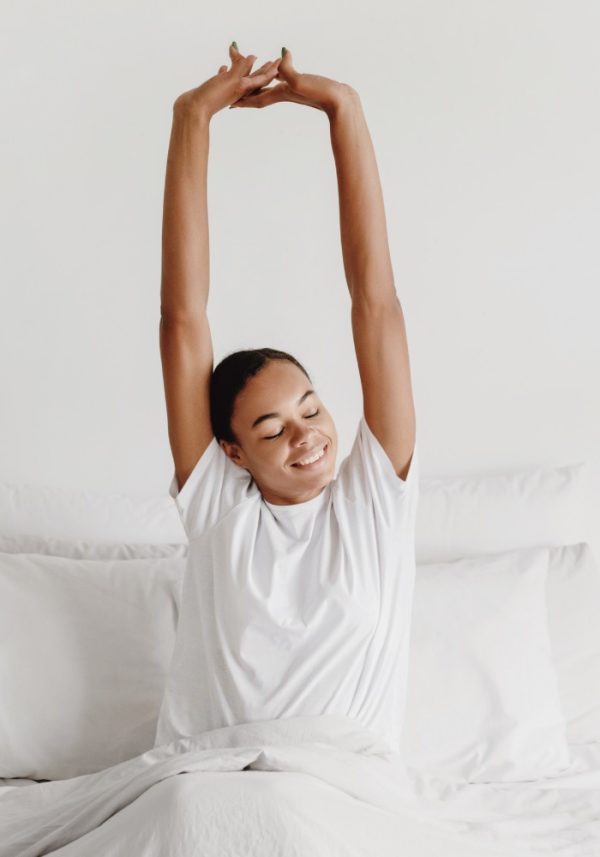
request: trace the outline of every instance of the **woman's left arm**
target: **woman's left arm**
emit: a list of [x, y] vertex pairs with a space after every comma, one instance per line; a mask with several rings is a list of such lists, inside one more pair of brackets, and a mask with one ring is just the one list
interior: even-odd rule
[[408, 346], [403, 311], [396, 292], [388, 242], [383, 196], [373, 146], [358, 94], [353, 88], [345, 85], [341, 96], [334, 107], [327, 112], [338, 183], [341, 238], [345, 274], [352, 301], [351, 315], [353, 336], [363, 394], [365, 420], [392, 462], [399, 477], [406, 480], [416, 441], [416, 418], [413, 397]]
[[274, 87], [260, 88], [240, 98], [232, 107], [261, 108], [280, 102], [290, 101], [322, 110], [328, 116], [338, 183], [341, 237], [345, 274], [352, 301], [352, 328], [363, 394], [365, 420], [393, 463], [395, 471], [402, 480], [406, 480], [415, 447], [416, 428], [407, 340], [402, 309], [396, 294], [388, 244], [382, 192], [373, 148], [358, 93], [349, 85], [318, 75], [297, 72], [293, 64], [290, 52], [283, 49], [276, 79], [281, 82]]
[[352, 301], [377, 306], [394, 301], [396, 295], [388, 242], [383, 197], [373, 146], [358, 92], [345, 84], [335, 105], [327, 113], [329, 119], [331, 143], [334, 155], [338, 186], [341, 239], [345, 274]]

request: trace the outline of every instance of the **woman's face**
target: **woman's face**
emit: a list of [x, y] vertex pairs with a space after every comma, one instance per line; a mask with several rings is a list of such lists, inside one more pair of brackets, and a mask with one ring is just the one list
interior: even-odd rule
[[[231, 427], [241, 444], [233, 444], [221, 439], [220, 445], [232, 460], [251, 474], [266, 501], [280, 505], [304, 502], [317, 496], [334, 477], [337, 448], [337, 434], [334, 422], [315, 391], [306, 395], [313, 387], [301, 370], [288, 360], [271, 360], [250, 380], [236, 398]], [[313, 464], [305, 466], [298, 465], [299, 460], [311, 457], [324, 448], [324, 455]]]

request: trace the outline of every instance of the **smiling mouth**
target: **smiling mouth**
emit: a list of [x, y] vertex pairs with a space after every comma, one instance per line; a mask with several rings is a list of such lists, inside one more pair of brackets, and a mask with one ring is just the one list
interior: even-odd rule
[[301, 464], [298, 462], [291, 464], [299, 469], [309, 470], [316, 469], [326, 460], [329, 448], [328, 442], [323, 448], [321, 453], [318, 458], [314, 461], [308, 464]]

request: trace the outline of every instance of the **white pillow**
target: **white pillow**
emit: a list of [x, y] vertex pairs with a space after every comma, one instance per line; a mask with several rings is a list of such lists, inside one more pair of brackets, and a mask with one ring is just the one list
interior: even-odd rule
[[[591, 495], [589, 467], [584, 461], [564, 466], [529, 469], [506, 475], [482, 475], [466, 477], [422, 477], [415, 537], [417, 562], [430, 563], [467, 556], [539, 545], [557, 545], [593, 541], [588, 523]], [[188, 543], [175, 503], [165, 490], [165, 495], [100, 493], [32, 485], [17, 485], [0, 482], [0, 530], [4, 536], [18, 536], [24, 533], [47, 539], [120, 543], [161, 544]]]
[[188, 552], [188, 547], [186, 543], [172, 544], [139, 544], [100, 542], [93, 542], [82, 540], [72, 541], [49, 538], [45, 538], [22, 534], [17, 534], [9, 536], [0, 535], [0, 552], [9, 553], [32, 553], [83, 559], [144, 559], [186, 557]]
[[416, 562], [432, 563], [522, 548], [593, 541], [591, 510], [592, 487], [589, 467], [585, 461], [559, 467], [545, 467], [519, 471], [511, 474], [461, 477], [422, 477], [415, 535]]
[[548, 611], [553, 653], [556, 666], [562, 705], [567, 725], [566, 735], [570, 744], [600, 743], [600, 566], [589, 544], [583, 543], [551, 548], [548, 584]]
[[114, 560], [110, 561], [0, 553], [0, 778], [61, 779], [97, 771], [152, 749], [160, 703], [173, 648], [186, 558]]
[[3, 535], [12, 536], [24, 533], [45, 538], [120, 543], [188, 543], [175, 503], [165, 490], [165, 495], [104, 493], [38, 485], [0, 483], [0, 529]]
[[546, 594], [549, 548], [533, 548], [417, 566], [411, 627], [407, 700], [401, 747], [408, 765], [425, 771], [475, 783], [527, 781], [558, 774], [571, 764], [548, 627]]

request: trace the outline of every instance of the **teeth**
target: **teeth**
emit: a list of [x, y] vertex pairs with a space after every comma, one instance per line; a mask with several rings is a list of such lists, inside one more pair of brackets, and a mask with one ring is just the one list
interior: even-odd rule
[[300, 465], [309, 464], [314, 462], [324, 455], [324, 448], [323, 448], [316, 454], [313, 457], [302, 460], [296, 463]]

